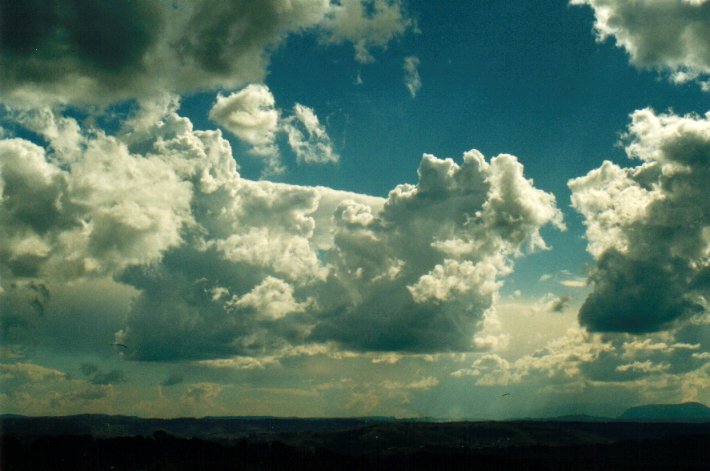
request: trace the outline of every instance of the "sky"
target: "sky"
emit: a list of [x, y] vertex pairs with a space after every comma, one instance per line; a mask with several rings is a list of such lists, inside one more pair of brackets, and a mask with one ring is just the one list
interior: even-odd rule
[[33, 415], [101, 413], [154, 417], [267, 415], [309, 417], [377, 416], [494, 419], [581, 414], [612, 416], [639, 404], [710, 400], [710, 0], [482, 0], [473, 2], [408, 0], [183, 0], [25, 1], [0, 0], [0, 412]]

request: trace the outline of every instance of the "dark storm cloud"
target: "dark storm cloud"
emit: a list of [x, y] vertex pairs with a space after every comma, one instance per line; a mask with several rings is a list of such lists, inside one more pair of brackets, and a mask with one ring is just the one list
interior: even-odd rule
[[90, 363], [82, 363], [80, 367], [82, 373], [86, 376], [90, 376], [98, 371], [99, 369], [97, 365]]
[[0, 340], [5, 345], [37, 345], [63, 352], [82, 352], [96, 354], [117, 354], [110, 345], [113, 340], [114, 334], [121, 326], [129, 307], [129, 303], [136, 293], [130, 288], [108, 280], [100, 281], [83, 281], [75, 282], [67, 286], [60, 283], [51, 286], [52, 296], [43, 306], [42, 315], [33, 307], [37, 294], [29, 287], [20, 285], [7, 288], [0, 296]]
[[88, 381], [92, 384], [97, 385], [106, 385], [125, 382], [126, 378], [123, 372], [117, 369], [113, 369], [106, 371], [102, 371], [96, 364], [90, 363], [83, 363], [79, 366], [81, 371], [84, 376], [88, 377]]
[[[690, 274], [685, 260], [666, 258], [659, 259], [649, 258], [638, 260], [610, 248], [599, 259], [590, 280], [594, 283], [594, 291], [585, 301], [579, 312], [580, 323], [594, 331], [642, 333], [660, 330], [673, 321], [685, 315], [702, 312], [702, 306], [687, 296], [688, 290], [687, 279]], [[655, 242], [664, 245], [664, 240], [660, 239]]]
[[[56, 59], [58, 54], [66, 59], [72, 56], [78, 61], [76, 65], [114, 72], [140, 63], [143, 55], [160, 31], [160, 18], [154, 2], [138, 0], [134, 1], [118, 0], [29, 0], [20, 2], [13, 0], [1, 0], [0, 5], [0, 45], [4, 54], [27, 63], [31, 66], [32, 59]], [[39, 80], [50, 80], [52, 77], [44, 77]], [[14, 72], [27, 73], [26, 69]], [[37, 77], [30, 73], [30, 77]]]
[[351, 349], [370, 351], [398, 351], [421, 352], [450, 351], [469, 351], [472, 347], [473, 334], [480, 330], [482, 322], [481, 313], [493, 301], [488, 298], [481, 300], [479, 305], [460, 305], [458, 309], [447, 309], [443, 306], [432, 307], [415, 303], [409, 294], [400, 284], [392, 283], [387, 286], [376, 287], [377, 291], [369, 293], [367, 301], [354, 307], [346, 306], [332, 317], [326, 317], [317, 326], [313, 334], [313, 340], [319, 341], [336, 340]]
[[72, 78], [90, 78], [102, 83], [107, 89], [130, 81], [134, 74], [143, 72], [145, 55], [161, 34], [163, 19], [157, 2], [149, 1], [103, 0], [99, 1], [83, 0], [30, 0], [26, 1], [2, 0], [0, 8], [0, 79], [2, 92], [6, 93], [26, 83], [53, 88], [57, 83]]
[[136, 0], [72, 0], [26, 1], [3, 0], [0, 6], [0, 93], [12, 101], [47, 100], [51, 102], [108, 103], [114, 100], [145, 96], [167, 90], [180, 91], [240, 84], [262, 78], [268, 57], [266, 47], [277, 43], [288, 31], [317, 22], [322, 14], [322, 1], [299, 2], [295, 8], [288, 8], [279, 0], [261, 2], [200, 0], [195, 2]]
[[124, 373], [120, 370], [116, 369], [112, 369], [105, 372], [95, 372], [90, 379], [90, 383], [97, 385], [106, 385], [126, 382], [126, 378]]
[[[393, 36], [402, 34], [410, 24], [401, 14], [396, 2], [378, 0], [377, 4], [396, 6], [396, 16], [387, 8], [380, 8], [371, 17], [359, 18], [359, 29], [353, 32], [350, 22], [332, 21], [322, 25], [323, 19], [338, 17], [340, 7], [325, 0], [172, 0], [46, 0], [3, 0], [0, 4], [0, 100], [26, 105], [54, 103], [85, 104], [107, 104], [120, 100], [153, 96], [166, 92], [187, 92], [207, 89], [232, 88], [264, 79], [271, 51], [289, 34], [309, 29], [337, 38], [334, 42], [352, 41], [366, 53], [370, 45], [384, 46]], [[339, 35], [339, 30], [347, 30], [351, 35]], [[385, 16], [387, 21], [379, 21], [378, 15]]]
[[[253, 353], [270, 350], [269, 340], [280, 342], [277, 335], [264, 335], [266, 326], [260, 328], [254, 315], [236, 315], [224, 309], [224, 300], [214, 299], [208, 280], [220, 279], [236, 286], [256, 284], [259, 276], [258, 270], [250, 270], [248, 266], [229, 264], [213, 251], [204, 253], [185, 248], [167, 255], [163, 267], [153, 267], [147, 270], [137, 269], [129, 270], [123, 277], [124, 282], [141, 287], [143, 293], [134, 301], [128, 321], [130, 328], [126, 333], [126, 341], [134, 347], [123, 354], [131, 358], [156, 361], [170, 361], [180, 359], [203, 359]], [[240, 339], [249, 343], [241, 344]]]
[[[233, 70], [235, 58], [247, 55], [259, 63], [266, 59], [261, 45], [267, 44], [281, 34], [284, 25], [274, 21], [280, 15], [281, 2], [269, 1], [258, 2], [237, 0], [228, 1], [220, 0], [205, 0], [198, 3], [186, 27], [186, 35], [182, 37], [176, 48], [181, 54], [191, 57], [206, 71], [218, 74], [227, 74]], [[294, 17], [294, 22], [299, 21]]]
[[67, 396], [68, 399], [76, 399], [82, 401], [92, 401], [102, 399], [109, 396], [111, 390], [104, 388], [96, 388], [94, 389], [90, 389]]

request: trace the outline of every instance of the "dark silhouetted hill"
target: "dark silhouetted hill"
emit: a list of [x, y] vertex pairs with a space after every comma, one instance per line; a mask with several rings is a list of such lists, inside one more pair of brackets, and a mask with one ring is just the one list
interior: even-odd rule
[[0, 467], [1, 471], [103, 470], [126, 471], [149, 470], [320, 470], [461, 470], [465, 469], [514, 470], [707, 470], [710, 462], [710, 422], [595, 421], [583, 415], [581, 422], [568, 417], [558, 421], [546, 420], [463, 422], [421, 422], [383, 417], [343, 419], [290, 419], [267, 417], [219, 417], [172, 419], [143, 419], [135, 417], [99, 415], [81, 415], [64, 417], [38, 417], [2, 416], [0, 431]]
[[636, 440], [615, 442], [554, 445], [531, 444], [506, 447], [490, 446], [470, 448], [459, 444], [452, 434], [445, 445], [420, 443], [416, 437], [407, 445], [390, 448], [384, 438], [377, 449], [363, 448], [343, 449], [331, 446], [327, 441], [314, 446], [298, 446], [277, 441], [259, 442], [246, 439], [224, 442], [179, 438], [159, 431], [152, 436], [97, 438], [87, 435], [42, 436], [26, 443], [12, 436], [3, 435], [0, 440], [0, 468], [4, 471], [96, 471], [100, 470], [127, 471], [147, 470], [156, 471], [299, 470], [389, 470], [515, 470], [538, 471], [572, 470], [579, 471], [605, 470], [626, 471], [706, 470], [710, 457], [710, 433], [640, 441]]

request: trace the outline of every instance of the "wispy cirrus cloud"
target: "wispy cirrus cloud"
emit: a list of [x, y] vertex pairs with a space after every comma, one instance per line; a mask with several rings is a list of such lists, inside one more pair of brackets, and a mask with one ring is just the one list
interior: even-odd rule
[[407, 56], [404, 60], [403, 70], [405, 71], [404, 84], [414, 99], [421, 88], [422, 84], [418, 69], [420, 62], [419, 58], [415, 56]]

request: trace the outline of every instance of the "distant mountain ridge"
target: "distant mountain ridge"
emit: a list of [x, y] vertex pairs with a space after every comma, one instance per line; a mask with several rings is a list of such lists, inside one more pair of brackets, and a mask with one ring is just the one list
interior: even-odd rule
[[225, 417], [144, 418], [134, 416], [95, 414], [85, 414], [65, 416], [30, 417], [3, 413], [0, 417], [0, 432], [7, 432], [22, 436], [87, 434], [98, 437], [115, 436], [150, 436], [157, 431], [162, 431], [178, 437], [192, 437], [215, 438], [280, 433], [294, 433], [350, 430], [375, 424], [395, 422], [396, 418], [388, 417], [321, 418], [274, 417], [266, 416], [245, 416]]
[[[21, 435], [35, 435], [44, 433], [50, 435], [77, 433], [97, 436], [136, 435], [149, 436], [159, 429], [179, 437], [203, 436], [208, 438], [242, 436], [278, 433], [328, 432], [349, 430], [376, 425], [418, 423], [443, 424], [454, 421], [433, 418], [403, 419], [381, 416], [341, 418], [307, 418], [256, 416], [213, 417], [193, 418], [189, 417], [165, 419], [103, 414], [83, 414], [71, 416], [29, 417], [13, 414], [0, 414], [0, 430]], [[710, 423], [710, 407], [697, 402], [687, 402], [679, 404], [649, 404], [629, 408], [617, 417], [601, 417], [579, 414], [542, 418], [529, 418], [501, 421], [479, 420], [475, 421], [467, 420], [462, 422], [538, 422], [581, 423], [644, 422]]]
[[654, 404], [632, 407], [623, 412], [618, 418], [618, 420], [629, 421], [652, 421], [659, 422], [663, 421], [682, 422], [710, 422], [710, 408], [703, 404], [696, 402], [687, 402], [679, 404]]

